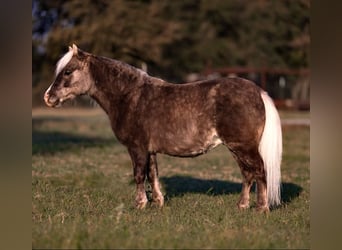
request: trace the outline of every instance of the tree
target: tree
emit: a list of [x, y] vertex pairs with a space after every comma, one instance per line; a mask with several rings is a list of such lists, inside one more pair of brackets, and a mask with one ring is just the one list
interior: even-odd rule
[[253, 66], [286, 67], [295, 68], [308, 66], [308, 48], [310, 44], [309, 27], [310, 22], [309, 13], [310, 1], [306, 0], [293, 1], [289, 0], [280, 1], [248, 0], [231, 1], [213, 0], [161, 1], [145, 0], [102, 0], [98, 1], [84, 0], [64, 1], [66, 0], [50, 1], [34, 0], [33, 5], [33, 87], [40, 89], [43, 81], [51, 80], [54, 64], [72, 43], [76, 43], [79, 47], [92, 53], [122, 60], [140, 68], [142, 62], [147, 63], [149, 73], [180, 83], [189, 72], [200, 72], [210, 63], [212, 67], [235, 66]]

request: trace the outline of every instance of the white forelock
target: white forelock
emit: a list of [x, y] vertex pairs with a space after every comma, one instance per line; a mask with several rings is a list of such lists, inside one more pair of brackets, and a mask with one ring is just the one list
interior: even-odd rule
[[72, 50], [68, 51], [57, 63], [55, 75], [56, 73], [56, 77], [57, 76], [69, 62], [71, 59], [73, 55], [73, 51]]

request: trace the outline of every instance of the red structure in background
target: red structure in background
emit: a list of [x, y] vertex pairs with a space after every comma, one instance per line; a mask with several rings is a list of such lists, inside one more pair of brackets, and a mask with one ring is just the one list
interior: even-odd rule
[[[226, 76], [233, 75], [241, 76], [242, 75], [248, 75], [252, 74], [258, 76], [259, 80], [257, 83], [265, 90], [268, 90], [268, 84], [270, 84], [267, 79], [270, 76], [284, 76], [286, 77], [291, 76], [297, 78], [296, 84], [300, 84], [299, 81], [304, 79], [305, 81], [309, 81], [310, 70], [305, 68], [303, 69], [284, 69], [264, 68], [242, 67], [234, 67], [212, 68], [208, 67], [201, 73], [205, 78], [209, 78], [214, 75]], [[297, 109], [310, 110], [310, 104], [309, 97], [297, 99], [292, 96], [291, 98], [281, 98], [277, 97], [273, 99], [277, 107], [283, 109]], [[306, 87], [308, 93], [309, 89], [309, 83], [308, 83]], [[256, 79], [250, 79], [254, 81]]]

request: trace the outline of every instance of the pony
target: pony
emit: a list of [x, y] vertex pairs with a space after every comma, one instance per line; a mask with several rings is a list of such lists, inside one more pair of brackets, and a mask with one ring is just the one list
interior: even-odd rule
[[227, 77], [181, 84], [170, 83], [158, 78], [154, 77], [139, 69], [120, 61], [95, 55], [80, 49], [73, 43], [68, 52], [57, 62], [54, 81], [46, 91], [43, 98], [48, 107], [59, 107], [66, 101], [80, 95], [87, 95], [94, 99], [108, 115], [112, 129], [118, 141], [126, 147], [131, 158], [136, 189], [135, 207], [140, 209], [144, 208], [148, 202], [145, 187], [146, 178], [152, 189], [152, 202], [159, 207], [163, 207], [164, 199], [158, 177], [157, 153], [179, 157], [194, 157], [205, 153], [221, 144], [226, 146], [237, 162], [243, 178], [241, 195], [237, 204], [239, 210], [249, 208], [250, 192], [252, 184], [256, 181], [256, 211], [267, 212], [273, 207], [281, 204], [280, 190], [281, 184], [282, 133], [279, 115], [273, 102], [266, 92], [249, 80], [237, 77]]

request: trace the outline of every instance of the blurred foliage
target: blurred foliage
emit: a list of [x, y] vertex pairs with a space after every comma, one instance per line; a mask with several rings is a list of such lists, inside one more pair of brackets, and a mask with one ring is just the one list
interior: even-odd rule
[[42, 92], [53, 79], [53, 72], [56, 61], [67, 51], [68, 45], [75, 43], [82, 49], [92, 53], [121, 60], [138, 67], [144, 62], [148, 65], [148, 72], [152, 75], [158, 76], [173, 82], [181, 82], [189, 72], [200, 72], [209, 65], [213, 67], [234, 66], [269, 67], [280, 67], [293, 68], [308, 67], [310, 38], [310, 13], [310, 0], [291, 0], [275, 1], [257, 0], [253, 1], [243, 0], [181, 0], [172, 1], [162, 0], [100, 0], [96, 1], [86, 0], [75, 0], [71, 1], [61, 0], [32, 0], [32, 13], [33, 27], [32, 34], [33, 72], [33, 104], [40, 104]]

